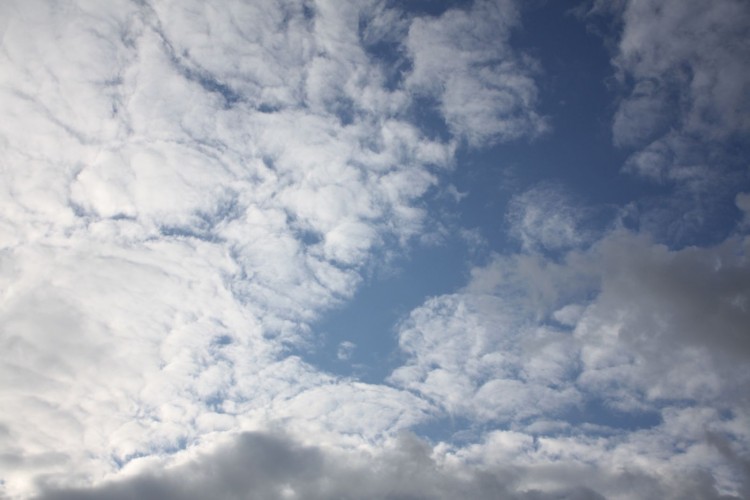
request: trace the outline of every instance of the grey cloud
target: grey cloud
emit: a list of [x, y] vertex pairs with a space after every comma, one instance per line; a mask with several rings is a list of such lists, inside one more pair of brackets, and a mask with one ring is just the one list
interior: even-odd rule
[[750, 72], [740, 62], [748, 48], [747, 29], [750, 10], [744, 2], [733, 0], [724, 0], [715, 2], [686, 1], [655, 2], [649, 1], [629, 2], [624, 12], [624, 30], [619, 48], [620, 52], [615, 61], [620, 70], [634, 77], [637, 83], [632, 96], [626, 103], [640, 96], [659, 97], [659, 86], [665, 86], [681, 94], [682, 118], [680, 125], [690, 132], [702, 132], [712, 138], [747, 130], [750, 124], [747, 118], [748, 101], [747, 92], [750, 81]]
[[524, 500], [603, 499], [602, 495], [581, 485], [547, 490], [517, 490], [513, 474], [482, 469], [462, 471], [437, 463], [430, 456], [431, 448], [414, 437], [405, 434], [389, 450], [376, 456], [369, 456], [352, 451], [344, 452], [303, 445], [282, 436], [255, 432], [242, 434], [232, 443], [183, 465], [85, 489], [57, 489], [49, 487], [37, 498], [41, 500], [94, 499], [197, 499], [266, 499], [287, 498], [326, 499], [451, 499], [460, 498]]
[[[649, 246], [636, 240], [613, 238], [602, 251], [606, 254], [604, 290], [616, 290], [623, 295], [609, 300], [637, 307], [645, 315], [662, 318], [658, 322], [670, 325], [673, 335], [678, 335], [682, 342], [694, 343], [733, 356], [750, 360], [750, 335], [747, 330], [750, 319], [750, 270], [746, 257], [750, 248], [750, 243], [746, 238], [731, 238], [714, 248], [689, 248], [672, 252], [661, 246]], [[658, 334], [654, 330], [651, 340]]]
[[37, 500], [100, 499], [175, 499], [184, 500], [209, 498], [232, 499], [320, 498], [413, 500], [466, 498], [516, 500], [601, 500], [606, 498], [641, 499], [736, 499], [740, 497], [720, 493], [713, 477], [705, 472], [668, 476], [661, 472], [642, 470], [630, 464], [611, 471], [607, 464], [577, 462], [531, 465], [502, 463], [490, 466], [459, 464], [412, 435], [404, 434], [375, 453], [307, 445], [278, 433], [251, 432], [243, 434], [210, 452], [204, 452], [185, 463], [167, 468], [158, 467], [121, 479], [86, 488], [58, 488], [47, 484]]
[[612, 402], [622, 398], [622, 405], [638, 404], [614, 389], [626, 387], [650, 401], [662, 399], [683, 398], [737, 408], [748, 403], [742, 388], [749, 376], [750, 344], [747, 327], [750, 322], [746, 303], [750, 290], [746, 255], [748, 248], [747, 239], [732, 237], [714, 248], [689, 248], [673, 251], [644, 239], [624, 234], [604, 240], [599, 250], [603, 259], [601, 292], [577, 324], [576, 334], [583, 343], [582, 359], [585, 367], [579, 381], [585, 387], [599, 391], [609, 387]]

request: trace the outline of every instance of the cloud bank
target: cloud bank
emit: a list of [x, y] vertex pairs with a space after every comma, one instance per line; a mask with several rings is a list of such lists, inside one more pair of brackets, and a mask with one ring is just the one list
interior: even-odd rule
[[[53, 499], [82, 498], [742, 498], [750, 495], [750, 402], [744, 390], [750, 381], [750, 247], [746, 149], [748, 134], [747, 7], [739, 1], [590, 3], [589, 22], [605, 11], [622, 29], [612, 48], [612, 72], [622, 94], [612, 105], [612, 143], [628, 154], [621, 175], [650, 185], [621, 205], [591, 206], [563, 181], [535, 178], [513, 194], [484, 227], [471, 229], [490, 249], [473, 253], [463, 285], [427, 295], [395, 324], [386, 377], [368, 382], [314, 363], [306, 354], [314, 347], [316, 322], [352, 302], [378, 268], [419, 248], [419, 241], [452, 241], [449, 233], [468, 234], [459, 217], [438, 220], [443, 213], [468, 207], [483, 180], [457, 190], [452, 182], [484, 161], [497, 170], [514, 148], [552, 147], [543, 140], [553, 134], [543, 97], [544, 59], [519, 48], [516, 36], [530, 7], [511, 1], [476, 1], [435, 7], [375, 1], [61, 2], [3, 2], [0, 19], [0, 285], [0, 497]], [[372, 346], [353, 323], [351, 339], [336, 339], [334, 356], [344, 365]], [[504, 245], [486, 238], [505, 223]], [[432, 195], [453, 190], [452, 204]]]

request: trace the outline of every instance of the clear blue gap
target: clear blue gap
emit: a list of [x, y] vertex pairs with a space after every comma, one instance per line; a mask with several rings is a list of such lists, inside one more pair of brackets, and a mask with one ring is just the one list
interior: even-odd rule
[[[409, 253], [392, 264], [395, 269], [387, 271], [380, 270], [364, 282], [353, 299], [341, 307], [327, 314], [313, 326], [315, 344], [311, 350], [297, 353], [306, 361], [327, 371], [344, 376], [351, 376], [365, 382], [382, 383], [395, 368], [403, 364], [403, 356], [398, 349], [396, 325], [414, 309], [420, 306], [427, 297], [453, 292], [467, 281], [468, 274], [466, 246], [460, 241], [450, 241], [438, 246], [417, 245]], [[356, 344], [350, 359], [341, 361], [337, 356], [338, 347], [344, 340]]]
[[663, 420], [660, 412], [656, 410], [643, 410], [625, 411], [614, 408], [601, 398], [590, 397], [585, 402], [583, 406], [566, 411], [560, 418], [573, 425], [592, 424], [607, 427], [618, 430], [626, 430], [631, 431], [652, 428], [661, 424]]
[[477, 441], [488, 429], [487, 424], [480, 424], [473, 422], [468, 418], [457, 416], [442, 415], [425, 422], [419, 424], [410, 429], [417, 435], [430, 441], [431, 443], [446, 442], [458, 445]]

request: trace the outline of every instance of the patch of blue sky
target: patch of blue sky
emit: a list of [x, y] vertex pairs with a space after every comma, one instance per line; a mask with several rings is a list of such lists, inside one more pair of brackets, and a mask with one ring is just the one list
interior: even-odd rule
[[612, 407], [606, 400], [595, 396], [589, 396], [581, 406], [570, 409], [561, 416], [563, 420], [575, 426], [590, 425], [617, 430], [624, 430], [631, 431], [655, 427], [663, 422], [661, 414], [657, 409], [640, 409], [627, 411]]
[[[451, 443], [455, 445], [460, 445], [477, 441], [487, 430], [497, 430], [497, 428], [486, 424], [477, 423], [467, 418], [449, 415], [437, 417], [431, 420], [423, 422], [413, 427], [411, 430], [421, 437], [434, 443], [443, 442]], [[508, 430], [507, 427], [502, 430]]]
[[[451, 292], [465, 284], [468, 276], [468, 265], [460, 264], [467, 262], [469, 251], [465, 242], [458, 239], [452, 239], [438, 245], [419, 245], [412, 248], [408, 255], [392, 262], [390, 268], [377, 271], [361, 286], [353, 299], [338, 309], [331, 311], [313, 326], [315, 340], [310, 350], [301, 354], [305, 360], [327, 371], [347, 376], [353, 376], [365, 382], [382, 383], [396, 367], [402, 364], [403, 358], [398, 348], [395, 326], [428, 297]], [[342, 342], [351, 342], [355, 345], [348, 359], [339, 359], [338, 350]]]

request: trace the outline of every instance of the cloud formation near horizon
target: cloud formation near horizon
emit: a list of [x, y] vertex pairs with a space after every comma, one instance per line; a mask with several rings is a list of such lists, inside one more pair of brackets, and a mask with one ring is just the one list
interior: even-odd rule
[[[17, 498], [601, 498], [740, 498], [750, 495], [750, 401], [744, 390], [750, 381], [750, 268], [747, 95], [750, 79], [742, 64], [750, 9], [740, 1], [584, 3], [581, 17], [567, 14], [556, 21], [586, 33], [586, 22], [621, 25], [609, 58], [618, 89], [609, 95], [611, 135], [604, 146], [625, 161], [606, 166], [621, 185], [608, 197], [589, 196], [599, 182], [563, 170], [551, 180], [533, 156], [513, 156], [519, 151], [541, 151], [541, 163], [557, 161], [555, 129], [567, 107], [546, 97], [564, 87], [566, 77], [534, 43], [554, 33], [527, 33], [525, 21], [559, 15], [552, 3], [530, 7], [511, 0], [409, 5], [377, 1], [57, 2], [33, 0], [0, 5], [0, 158], [0, 497]], [[325, 321], [357, 304], [360, 312], [341, 332], [325, 331]], [[402, 283], [368, 304], [367, 287], [386, 286], [402, 275]], [[401, 310], [390, 331], [367, 332]], [[449, 270], [435, 255], [450, 252]], [[593, 121], [590, 109], [569, 113]], [[461, 284], [447, 279], [465, 269]]]

